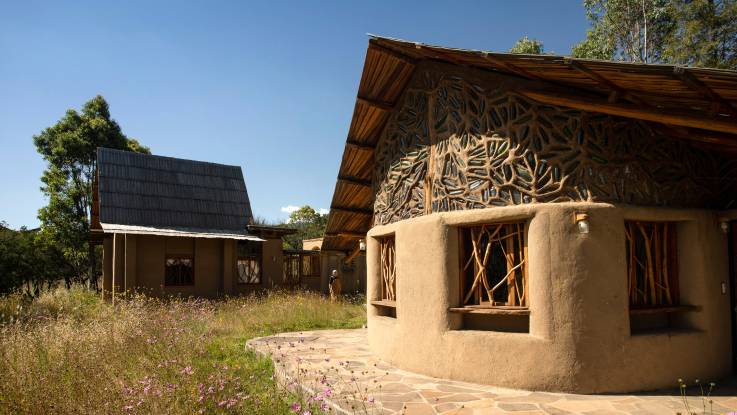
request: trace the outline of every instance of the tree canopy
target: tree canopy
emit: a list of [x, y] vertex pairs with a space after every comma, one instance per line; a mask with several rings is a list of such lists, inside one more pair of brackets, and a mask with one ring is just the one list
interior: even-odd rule
[[80, 113], [73, 109], [69, 109], [64, 116], [54, 125], [44, 130], [32, 138], [37, 150], [48, 164], [41, 178], [42, 184], [41, 190], [48, 199], [48, 204], [40, 209], [38, 216], [41, 222], [40, 238], [45, 244], [55, 246], [60, 249], [67, 264], [73, 271], [73, 276], [83, 282], [87, 281], [96, 282], [96, 255], [88, 242], [92, 199], [92, 187], [96, 170], [96, 148], [101, 147], [149, 153], [149, 149], [134, 139], [125, 136], [116, 121], [111, 118], [108, 104], [103, 97], [99, 95], [85, 103]]
[[543, 43], [536, 39], [531, 39], [526, 36], [524, 36], [516, 42], [514, 46], [509, 50], [510, 53], [525, 54], [542, 54], [544, 50]]
[[297, 229], [297, 233], [290, 235], [284, 236], [284, 247], [288, 249], [302, 249], [302, 240], [307, 239], [318, 238], [323, 236], [327, 222], [328, 215], [319, 213], [307, 204], [290, 214], [288, 221], [282, 226]]
[[584, 0], [586, 15], [591, 25], [584, 40], [572, 48], [572, 56], [582, 58], [616, 60], [647, 63], [665, 63], [718, 68], [737, 69], [737, 0]]

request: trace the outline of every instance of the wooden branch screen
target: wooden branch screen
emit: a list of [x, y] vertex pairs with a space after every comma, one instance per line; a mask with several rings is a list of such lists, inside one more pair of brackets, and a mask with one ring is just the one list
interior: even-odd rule
[[284, 253], [283, 283], [286, 285], [297, 286], [300, 282], [300, 258], [299, 254], [290, 254]]
[[528, 292], [528, 276], [527, 247], [524, 235], [525, 229], [525, 222], [497, 223], [461, 229], [461, 302], [463, 306], [478, 305], [527, 307], [529, 303]]
[[717, 206], [734, 199], [736, 163], [695, 147], [689, 143], [658, 134], [647, 123], [598, 114], [540, 105], [525, 97], [505, 89], [490, 75], [483, 81], [464, 71], [450, 75], [434, 70], [420, 71], [388, 121], [375, 150], [374, 185], [374, 225], [382, 225], [431, 213], [533, 203], [580, 201], [595, 201], [653, 206]]
[[380, 245], [380, 258], [381, 280], [381, 300], [396, 301], [396, 253], [394, 236], [381, 238], [379, 241]]
[[321, 268], [320, 253], [284, 252], [283, 284], [293, 286], [300, 285], [303, 277], [319, 277], [321, 274]]
[[631, 308], [671, 306], [679, 304], [678, 267], [677, 256], [677, 237], [676, 224], [672, 222], [652, 222], [626, 221], [625, 226], [629, 302]]

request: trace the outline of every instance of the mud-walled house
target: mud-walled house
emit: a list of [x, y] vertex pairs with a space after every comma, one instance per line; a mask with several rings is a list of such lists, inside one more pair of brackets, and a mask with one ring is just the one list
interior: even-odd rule
[[559, 56], [516, 55], [443, 48], [374, 36], [369, 43], [322, 249], [352, 252], [365, 239], [367, 264], [368, 334], [371, 351], [401, 368], [434, 376], [533, 390], [589, 392], [617, 392], [672, 387], [678, 379], [714, 379], [729, 374], [734, 364], [735, 250], [737, 203], [737, 72], [731, 71], [573, 59]]
[[138, 291], [157, 296], [177, 295], [209, 297], [244, 294], [282, 284], [283, 278], [282, 235], [290, 229], [251, 225], [252, 213], [244, 178], [240, 167], [99, 148], [97, 152], [97, 177], [93, 192], [93, 210], [91, 239], [103, 245], [103, 293], [114, 296], [127, 291]]

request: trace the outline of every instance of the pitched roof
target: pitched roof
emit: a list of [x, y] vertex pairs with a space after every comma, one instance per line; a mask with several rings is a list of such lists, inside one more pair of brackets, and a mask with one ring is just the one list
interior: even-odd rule
[[121, 232], [129, 230], [133, 233], [154, 233], [154, 231], [191, 236], [215, 237], [224, 235], [236, 238], [247, 235], [247, 225], [253, 216], [241, 167], [143, 154], [99, 147], [97, 151], [98, 175], [99, 219], [104, 230]]
[[326, 250], [354, 250], [358, 240], [371, 228], [373, 209], [372, 173], [373, 169], [373, 151], [392, 110], [399, 100], [415, 69], [420, 62], [433, 61], [511, 76], [527, 89], [517, 91], [541, 103], [640, 119], [660, 125], [672, 138], [692, 140], [730, 152], [737, 150], [737, 71], [579, 59], [561, 56], [514, 54], [449, 48], [371, 35], [346, 143], [334, 192], [323, 245]]

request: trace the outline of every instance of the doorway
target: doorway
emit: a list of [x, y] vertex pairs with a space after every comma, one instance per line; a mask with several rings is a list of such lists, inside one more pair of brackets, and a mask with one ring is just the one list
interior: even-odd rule
[[732, 368], [734, 373], [737, 373], [737, 221], [732, 221], [729, 223], [728, 240], [729, 268], [729, 278], [730, 304], [731, 326], [732, 348]]

